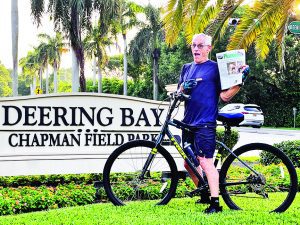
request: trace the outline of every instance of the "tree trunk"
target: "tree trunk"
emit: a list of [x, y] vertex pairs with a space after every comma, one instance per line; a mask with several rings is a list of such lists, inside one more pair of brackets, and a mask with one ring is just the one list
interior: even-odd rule
[[126, 38], [126, 34], [122, 34], [124, 43], [124, 49], [123, 64], [124, 69], [123, 80], [124, 80], [123, 85], [123, 95], [127, 96], [127, 47]]
[[152, 54], [153, 60], [153, 99], [156, 100], [158, 99], [158, 63], [160, 52], [161, 51], [157, 48], [155, 48], [153, 52], [153, 56]]
[[19, 26], [18, 7], [18, 0], [11, 0], [11, 18], [12, 38], [12, 48], [13, 68], [12, 74], [13, 80], [13, 96], [18, 96], [18, 38], [19, 30], [18, 26]]
[[33, 79], [32, 90], [32, 95], [35, 95], [36, 85], [36, 77], [35, 75]]
[[157, 72], [157, 61], [154, 57], [153, 62], [153, 100], [157, 100], [158, 98], [158, 87]]
[[49, 72], [48, 63], [46, 66], [46, 94], [49, 94]]
[[57, 72], [57, 67], [55, 63], [53, 66], [54, 80], [53, 79], [54, 85], [54, 93], [57, 93], [58, 87]]
[[96, 69], [96, 65], [97, 61], [96, 63], [96, 58], [97, 57], [93, 56], [93, 88], [96, 84], [96, 72], [97, 74]]
[[100, 63], [98, 65], [98, 93], [102, 93], [102, 75]]
[[[81, 26], [80, 18], [80, 14], [78, 11], [78, 5], [76, 4], [80, 4], [80, 1], [74, 1], [71, 8], [71, 21], [70, 32], [71, 38], [70, 36], [71, 44], [72, 48], [77, 59], [77, 63], [79, 64], [80, 70], [80, 74], [79, 78], [80, 84], [80, 88], [81, 92], [85, 92], [86, 90], [86, 84], [84, 72], [84, 53], [83, 46], [81, 38], [81, 29], [80, 24]], [[74, 58], [73, 61], [75, 61]]]
[[78, 92], [78, 86], [79, 70], [79, 65], [75, 52], [73, 48], [71, 48], [72, 54], [72, 92]]
[[86, 81], [84, 71], [85, 66], [84, 63], [85, 63], [84, 60], [84, 54], [82, 46], [82, 44], [79, 50], [78, 49], [79, 54], [77, 56], [79, 62], [80, 70], [80, 88], [81, 92], [86, 92]]
[[42, 91], [43, 89], [43, 82], [42, 77], [43, 73], [42, 69], [39, 69], [39, 82], [40, 80], [39, 86]]

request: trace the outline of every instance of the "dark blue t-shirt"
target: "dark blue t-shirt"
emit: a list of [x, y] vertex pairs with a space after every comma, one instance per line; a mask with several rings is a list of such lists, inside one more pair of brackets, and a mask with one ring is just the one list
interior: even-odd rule
[[215, 124], [217, 119], [218, 111], [218, 105], [219, 97], [221, 90], [220, 80], [218, 68], [217, 63], [213, 61], [209, 60], [205, 62], [200, 64], [195, 64], [194, 62], [184, 65], [182, 69], [181, 74], [179, 81], [179, 85], [186, 80], [191, 79], [202, 78], [202, 81], [199, 81], [197, 85], [192, 89], [190, 93], [191, 99], [185, 102], [185, 109], [183, 121], [184, 122], [192, 126], [197, 126], [209, 123]]

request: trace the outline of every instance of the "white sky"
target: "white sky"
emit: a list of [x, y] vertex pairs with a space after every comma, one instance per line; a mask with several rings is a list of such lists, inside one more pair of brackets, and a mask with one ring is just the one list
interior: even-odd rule
[[[37, 34], [41, 33], [54, 34], [53, 27], [53, 23], [49, 21], [48, 17], [44, 16], [42, 24], [39, 28], [33, 24], [33, 20], [31, 15], [30, 0], [18, 0], [19, 18], [19, 46], [18, 57], [19, 59], [27, 55], [27, 52], [33, 48], [31, 47], [38, 45], [38, 41]], [[1, 63], [5, 65], [6, 68], [12, 68], [12, 63], [11, 40], [11, 0], [1, 0], [0, 15], [1, 15], [0, 22], [0, 59]], [[156, 0], [134, 0], [138, 3], [144, 5], [149, 2], [153, 5], [157, 6], [161, 5], [166, 1]], [[71, 58], [70, 54], [66, 54], [62, 59], [62, 67], [71, 67]], [[119, 45], [122, 46], [122, 44]]]

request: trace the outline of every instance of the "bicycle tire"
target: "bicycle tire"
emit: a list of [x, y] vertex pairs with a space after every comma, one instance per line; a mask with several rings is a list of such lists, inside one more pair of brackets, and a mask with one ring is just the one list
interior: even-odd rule
[[[242, 209], [255, 210], [266, 210], [272, 212], [283, 212], [289, 208], [293, 201], [297, 192], [297, 173], [290, 159], [279, 149], [267, 144], [257, 143], [254, 143], [242, 146], [233, 152], [239, 157], [246, 155], [253, 151], [260, 151], [259, 156], [251, 156], [254, 158], [258, 157], [259, 158], [249, 164], [256, 170], [259, 170], [259, 176], [255, 176], [250, 170], [242, 165], [233, 155], [229, 155], [224, 162], [220, 172], [220, 192], [225, 202], [230, 209], [238, 210]], [[259, 162], [267, 158], [262, 158], [267, 155], [272, 161], [267, 165], [262, 166]], [[251, 184], [228, 185], [231, 181], [231, 180], [239, 182], [245, 180]], [[239, 170], [239, 175], [235, 174], [237, 170]], [[243, 199], [238, 197], [246, 197]], [[246, 201], [249, 197], [250, 201]], [[263, 183], [258, 184], [260, 181]]]
[[[109, 199], [114, 205], [121, 206], [131, 201], [142, 200], [159, 200], [155, 205], [164, 205], [168, 203], [175, 194], [178, 181], [178, 175], [176, 163], [168, 151], [161, 146], [157, 147], [157, 153], [144, 179], [139, 179], [139, 171], [141, 171], [146, 159], [155, 146], [154, 142], [143, 140], [135, 140], [124, 144], [117, 148], [108, 158], [103, 171], [103, 182], [104, 188]], [[119, 176], [125, 178], [124, 180], [115, 178]], [[127, 163], [132, 165], [128, 168]], [[119, 168], [120, 165], [123, 168]]]

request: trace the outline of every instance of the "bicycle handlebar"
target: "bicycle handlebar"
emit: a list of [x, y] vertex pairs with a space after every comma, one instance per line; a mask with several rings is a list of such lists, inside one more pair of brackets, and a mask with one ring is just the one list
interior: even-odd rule
[[170, 95], [172, 99], [176, 100], [183, 101], [191, 99], [191, 96], [183, 93], [184, 92], [180, 92], [176, 91], [177, 92], [172, 92]]

